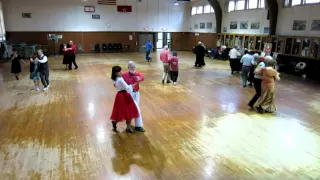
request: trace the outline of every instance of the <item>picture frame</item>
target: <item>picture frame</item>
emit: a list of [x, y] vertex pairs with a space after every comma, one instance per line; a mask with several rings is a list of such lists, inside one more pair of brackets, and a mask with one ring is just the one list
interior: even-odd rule
[[32, 13], [22, 13], [22, 18], [32, 18]]
[[248, 21], [240, 21], [240, 29], [248, 29]]
[[200, 23], [200, 29], [205, 29], [205, 23]]
[[312, 20], [311, 27], [311, 31], [320, 31], [320, 20]]
[[260, 22], [252, 22], [250, 28], [251, 29], [260, 29]]
[[212, 29], [212, 22], [207, 22], [207, 29]]
[[238, 22], [236, 21], [231, 21], [230, 24], [230, 29], [237, 29]]
[[307, 21], [305, 20], [295, 20], [294, 19], [293, 24], [292, 30], [297, 31], [302, 31], [306, 30]]
[[92, 19], [100, 19], [100, 15], [96, 14], [92, 14]]

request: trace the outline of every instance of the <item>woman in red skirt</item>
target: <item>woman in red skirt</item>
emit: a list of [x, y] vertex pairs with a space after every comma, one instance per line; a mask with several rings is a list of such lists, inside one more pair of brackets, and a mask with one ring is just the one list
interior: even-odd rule
[[117, 123], [120, 121], [126, 121], [127, 126], [126, 131], [132, 133], [133, 133], [133, 130], [131, 124], [131, 120], [140, 116], [139, 115], [138, 109], [130, 93], [133, 91], [132, 86], [135, 86], [135, 84], [129, 86], [124, 80], [123, 81], [121, 67], [119, 66], [114, 66], [112, 69], [111, 79], [114, 81], [114, 84], [118, 92], [116, 96], [113, 109], [112, 114], [110, 118], [112, 120], [113, 130], [117, 132]]

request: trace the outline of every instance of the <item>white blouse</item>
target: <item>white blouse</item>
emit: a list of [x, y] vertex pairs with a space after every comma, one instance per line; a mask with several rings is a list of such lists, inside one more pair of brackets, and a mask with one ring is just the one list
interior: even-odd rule
[[134, 92], [133, 91], [132, 85], [128, 85], [124, 80], [122, 77], [117, 77], [117, 78], [114, 84], [115, 84], [115, 86], [118, 91], [122, 91], [125, 90], [129, 92], [130, 93]]

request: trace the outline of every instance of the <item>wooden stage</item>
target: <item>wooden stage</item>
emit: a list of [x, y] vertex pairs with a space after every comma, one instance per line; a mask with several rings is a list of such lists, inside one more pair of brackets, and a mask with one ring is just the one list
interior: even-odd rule
[[[161, 84], [162, 63], [157, 59], [159, 54], [152, 53], [153, 63], [144, 63], [144, 54], [136, 53], [77, 55], [79, 69], [65, 72], [61, 57], [49, 57], [51, 86], [47, 92], [32, 91], [33, 83], [29, 78], [29, 65], [24, 65], [21, 80], [17, 81], [10, 73], [11, 63], [0, 63], [0, 180], [31, 179], [58, 180], [111, 180], [115, 179], [218, 180], [277, 180], [315, 180], [320, 178], [320, 87], [318, 83], [287, 75], [281, 75], [282, 80], [276, 84], [278, 113], [272, 114], [260, 114], [248, 110], [247, 104], [254, 93], [254, 88], [242, 88], [240, 75], [231, 75], [228, 61], [215, 61], [206, 59], [207, 66], [203, 68], [193, 68], [195, 56], [188, 52], [180, 52], [180, 64], [179, 81], [177, 86]], [[125, 70], [129, 59], [136, 61], [138, 71], [145, 75], [145, 80], [141, 85], [141, 107], [146, 133], [128, 134], [124, 132], [125, 123], [120, 123], [120, 134], [114, 133], [109, 119], [116, 92], [110, 78], [111, 66], [120, 64]]]

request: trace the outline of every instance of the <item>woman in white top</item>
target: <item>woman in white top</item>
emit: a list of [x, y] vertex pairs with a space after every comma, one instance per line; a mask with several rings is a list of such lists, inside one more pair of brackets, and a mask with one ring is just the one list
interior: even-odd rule
[[132, 86], [135, 86], [135, 84], [131, 85], [129, 85], [123, 80], [122, 75], [121, 67], [119, 66], [114, 66], [112, 69], [112, 73], [111, 78], [114, 82], [114, 85], [118, 91], [115, 100], [112, 112], [110, 119], [112, 120], [113, 130], [117, 132], [117, 123], [120, 121], [126, 121], [127, 126], [126, 131], [132, 133], [133, 133], [133, 130], [131, 124], [131, 120], [139, 117], [139, 111], [130, 94], [133, 90]]

